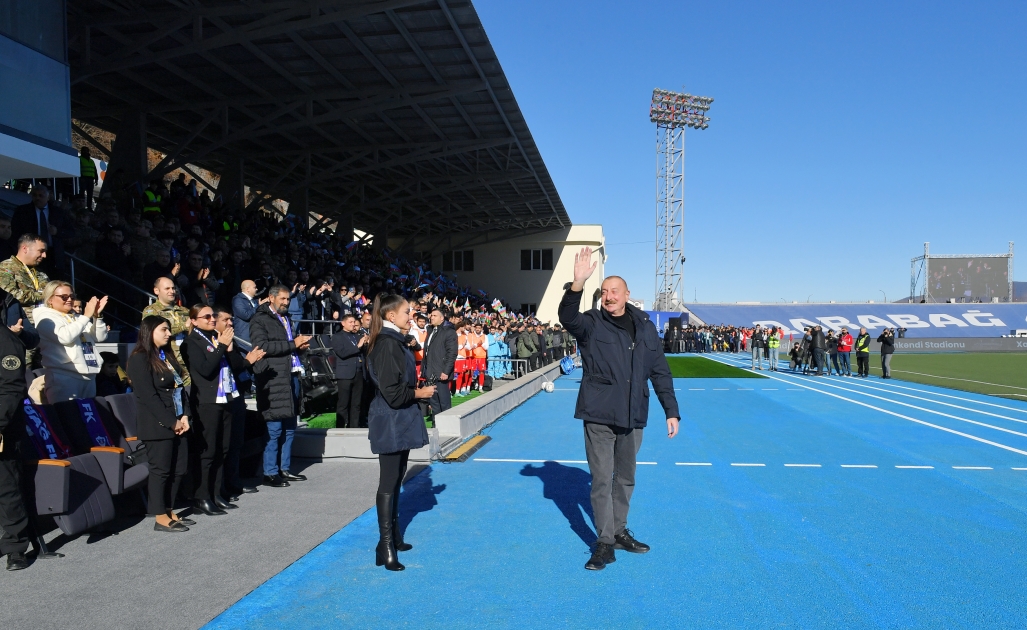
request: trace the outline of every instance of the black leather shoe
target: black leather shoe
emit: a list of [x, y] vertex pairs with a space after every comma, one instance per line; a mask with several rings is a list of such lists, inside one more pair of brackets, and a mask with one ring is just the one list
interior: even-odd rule
[[216, 496], [214, 500], [214, 504], [218, 507], [224, 510], [238, 509], [238, 506], [234, 505], [231, 503], [225, 500], [220, 496]]
[[24, 553], [10, 553], [7, 559], [6, 570], [11, 571], [15, 571], [25, 569], [29, 567], [29, 561]]
[[230, 493], [227, 497], [223, 497], [228, 501], [234, 503], [238, 501], [241, 497], [242, 492], [236, 493], [232, 492], [234, 493]]
[[280, 471], [280, 476], [284, 479], [288, 481], [303, 481], [307, 480], [307, 477], [303, 475], [294, 474], [287, 470]]
[[624, 550], [633, 553], [645, 553], [650, 551], [650, 546], [635, 540], [630, 530], [626, 529], [622, 533], [615, 536], [615, 540], [614, 549]]
[[183, 517], [179, 517], [175, 522], [187, 526], [192, 526], [196, 524], [194, 520], [187, 518]]
[[242, 490], [243, 493], [255, 493], [259, 492], [258, 488], [257, 488], [253, 486], [244, 486]]
[[597, 542], [594, 550], [590, 559], [584, 567], [588, 570], [600, 570], [604, 569], [606, 565], [615, 562], [616, 559], [612, 545]]
[[290, 484], [286, 481], [277, 475], [271, 476], [265, 475], [263, 478], [263, 485], [271, 487], [288, 487]]
[[173, 521], [170, 525], [166, 526], [156, 522], [154, 524], [154, 531], [170, 533], [179, 533], [189, 531], [189, 528], [179, 523]]
[[211, 501], [206, 499], [202, 500], [194, 500], [193, 509], [208, 516], [223, 515], [227, 514], [227, 512], [223, 510]]

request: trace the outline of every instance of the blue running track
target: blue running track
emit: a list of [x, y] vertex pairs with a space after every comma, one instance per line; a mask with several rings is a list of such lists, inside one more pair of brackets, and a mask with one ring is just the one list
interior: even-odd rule
[[[640, 457], [629, 527], [654, 550], [644, 556], [617, 552], [617, 562], [599, 573], [582, 569], [594, 540], [581, 423], [572, 417], [580, 373], [557, 380], [555, 393], [540, 393], [489, 429], [493, 440], [465, 463], [432, 466], [407, 483], [403, 490], [401, 523], [414, 550], [400, 555], [408, 570], [393, 574], [373, 565], [377, 528], [373, 508], [213, 620], [207, 628], [560, 628], [794, 628], [1027, 628], [1027, 404], [940, 388], [880, 379], [814, 378], [771, 372], [768, 379], [676, 379], [675, 385], [684, 416], [681, 436], [667, 440], [662, 412], [655, 398]], [[745, 356], [712, 355], [717, 360], [745, 366]]]

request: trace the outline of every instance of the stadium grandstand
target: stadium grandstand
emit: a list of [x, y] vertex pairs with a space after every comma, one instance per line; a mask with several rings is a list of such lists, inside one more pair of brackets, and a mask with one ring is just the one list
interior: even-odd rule
[[942, 256], [914, 258], [908, 299], [830, 303], [684, 303], [684, 133], [707, 128], [711, 98], [655, 89], [650, 118], [657, 126], [657, 297], [648, 312], [619, 275], [607, 276], [604, 226], [571, 219], [471, 0], [13, 0], [0, 5], [0, 555], [0, 627], [174, 628], [585, 627], [1026, 627], [1027, 601], [1016, 589], [1026, 518], [1020, 481], [1027, 468], [1027, 284], [1012, 281], [1013, 254]]

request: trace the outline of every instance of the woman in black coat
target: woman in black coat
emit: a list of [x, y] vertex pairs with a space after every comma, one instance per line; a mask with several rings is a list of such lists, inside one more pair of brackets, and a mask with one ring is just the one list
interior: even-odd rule
[[414, 357], [405, 337], [409, 324], [411, 307], [406, 299], [396, 294], [376, 297], [372, 310], [368, 357], [368, 369], [377, 389], [368, 414], [368, 435], [373, 453], [380, 455], [380, 480], [376, 500], [380, 539], [376, 552], [376, 564], [394, 572], [405, 568], [398, 560], [397, 550], [404, 551], [413, 548], [403, 542], [398, 525], [398, 500], [410, 450], [423, 447], [429, 440], [418, 400], [431, 398], [435, 391], [435, 386], [418, 388]]
[[138, 341], [127, 363], [127, 372], [137, 403], [137, 435], [145, 443], [149, 461], [149, 514], [155, 517], [154, 530], [164, 532], [185, 532], [194, 521], [181, 518], [171, 510], [181, 482], [187, 471], [187, 442], [183, 435], [190, 429], [189, 419], [190, 411], [188, 396], [184, 395], [182, 375], [184, 371], [168, 347], [171, 342], [170, 324], [164, 317], [149, 316], [142, 319]]

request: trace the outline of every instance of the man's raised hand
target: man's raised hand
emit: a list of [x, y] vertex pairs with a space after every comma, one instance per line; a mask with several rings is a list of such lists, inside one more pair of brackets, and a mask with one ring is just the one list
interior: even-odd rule
[[575, 255], [574, 268], [574, 279], [571, 288], [574, 291], [582, 291], [586, 280], [592, 275], [596, 268], [598, 261], [592, 263], [591, 259], [593, 251], [588, 247], [583, 247], [579, 253]]

